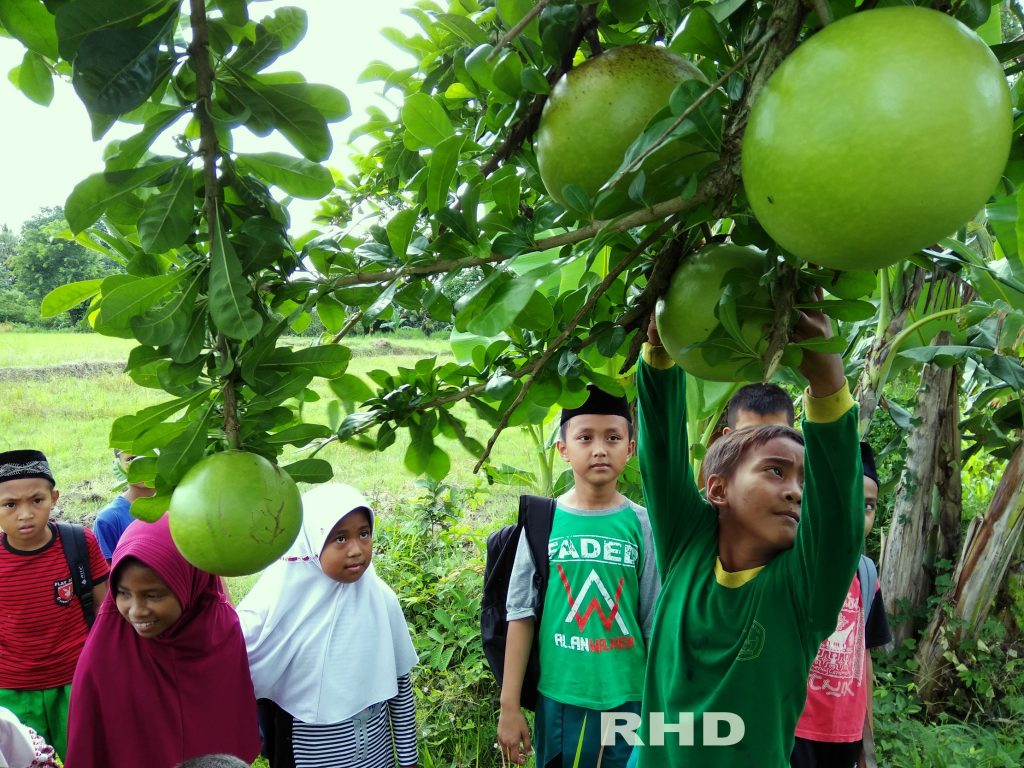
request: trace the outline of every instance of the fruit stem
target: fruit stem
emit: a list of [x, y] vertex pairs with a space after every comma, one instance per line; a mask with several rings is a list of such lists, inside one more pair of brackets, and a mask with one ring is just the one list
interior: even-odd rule
[[190, 0], [190, 13], [192, 41], [188, 49], [190, 60], [196, 76], [196, 100], [194, 110], [195, 117], [200, 129], [199, 155], [203, 158], [204, 198], [204, 214], [207, 220], [209, 239], [213, 241], [213, 218], [216, 214], [215, 202], [220, 197], [220, 188], [217, 172], [217, 162], [220, 152], [215, 126], [210, 111], [214, 75], [210, 61], [208, 29], [204, 0]]
[[539, 0], [510, 30], [497, 41], [492, 52], [488, 56], [486, 60], [489, 63], [493, 62], [504, 47], [518, 36], [534, 18], [538, 16], [550, 2], [550, 0]]
[[[237, 397], [233, 379], [228, 375], [222, 379], [223, 411], [223, 431], [231, 449], [237, 449], [241, 448], [240, 431], [240, 421], [238, 416]], [[217, 341], [218, 353], [221, 360], [221, 364], [230, 359], [229, 341], [225, 334], [218, 332]]]

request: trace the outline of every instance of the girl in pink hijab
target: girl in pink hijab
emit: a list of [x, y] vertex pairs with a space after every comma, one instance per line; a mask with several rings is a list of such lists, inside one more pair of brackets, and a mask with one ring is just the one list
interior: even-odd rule
[[225, 596], [220, 578], [196, 569], [180, 555], [171, 538], [167, 516], [155, 523], [134, 522], [128, 527], [113, 555], [109, 594], [101, 606], [73, 677], [66, 768], [171, 768], [190, 758], [211, 753], [227, 753], [251, 763], [261, 751], [255, 700], [239, 618]]

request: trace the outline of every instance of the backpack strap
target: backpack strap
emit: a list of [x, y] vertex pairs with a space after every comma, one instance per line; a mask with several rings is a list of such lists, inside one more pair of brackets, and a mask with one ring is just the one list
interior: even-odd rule
[[84, 619], [88, 627], [92, 626], [95, 616], [92, 591], [94, 584], [92, 580], [88, 551], [84, 528], [80, 525], [61, 522], [55, 522], [60, 535], [62, 547], [69, 569], [75, 593], [79, 598]]
[[519, 522], [523, 527], [534, 563], [536, 574], [536, 585], [538, 589], [538, 608], [534, 626], [539, 628], [549, 574], [549, 566], [548, 545], [552, 528], [556, 500], [552, 498], [529, 495], [521, 495], [520, 500]]
[[877, 569], [874, 562], [870, 558], [865, 555], [861, 555], [857, 571], [861, 589], [862, 605], [864, 613], [864, 619], [866, 624], [871, 607], [877, 585], [878, 577]]

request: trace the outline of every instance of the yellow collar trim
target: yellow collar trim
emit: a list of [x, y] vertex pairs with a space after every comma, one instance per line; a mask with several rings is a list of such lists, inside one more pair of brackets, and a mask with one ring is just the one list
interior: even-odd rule
[[722, 586], [728, 588], [737, 588], [742, 586], [755, 578], [765, 566], [761, 566], [750, 569], [733, 572], [729, 572], [725, 570], [719, 558], [716, 556], [715, 569], [715, 577], [717, 582]]

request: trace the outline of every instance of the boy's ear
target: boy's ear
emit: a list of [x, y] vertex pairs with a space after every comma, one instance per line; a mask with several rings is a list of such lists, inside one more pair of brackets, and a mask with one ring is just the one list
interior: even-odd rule
[[567, 453], [567, 446], [565, 442], [560, 439], [556, 441], [556, 448], [559, 454], [563, 460], [568, 461], [569, 459]]
[[726, 434], [727, 435], [733, 431], [731, 427], [725, 426], [722, 430], [722, 434], [723, 438]]
[[636, 455], [637, 447], [637, 441], [634, 439], [629, 441], [629, 457]]
[[51, 495], [52, 503], [52, 504], [56, 504], [60, 496], [60, 493], [55, 487], [52, 492], [52, 497]]
[[707, 500], [715, 506], [720, 506], [726, 504], [726, 479], [724, 476], [715, 474], [707, 478], [706, 482], [705, 491]]

